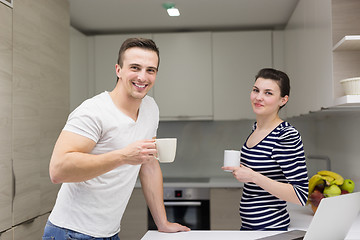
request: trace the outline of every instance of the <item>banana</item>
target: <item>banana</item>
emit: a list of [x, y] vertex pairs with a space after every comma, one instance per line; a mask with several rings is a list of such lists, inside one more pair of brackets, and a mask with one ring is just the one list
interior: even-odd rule
[[326, 185], [332, 185], [332, 182], [335, 180], [334, 177], [333, 177], [326, 175], [321, 175], [323, 180], [326, 182]]
[[315, 187], [319, 184], [323, 184], [324, 182], [323, 176], [319, 174], [316, 174], [312, 176], [309, 181], [308, 190], [308, 196], [309, 198], [312, 192], [313, 192]]
[[330, 185], [334, 184], [338, 185], [342, 185], [344, 181], [343, 177], [340, 175], [334, 172], [327, 170], [323, 170], [316, 173], [323, 176], [329, 176], [333, 178], [334, 178], [334, 180], [330, 182]]

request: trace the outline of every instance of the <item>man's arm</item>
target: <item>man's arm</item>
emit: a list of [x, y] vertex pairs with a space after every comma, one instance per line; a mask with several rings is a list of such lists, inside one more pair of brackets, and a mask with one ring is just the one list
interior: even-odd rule
[[67, 131], [62, 131], [55, 145], [51, 159], [49, 169], [51, 181], [54, 183], [73, 182], [79, 182], [88, 180], [103, 174], [123, 164], [130, 164], [135, 165], [145, 163], [153, 159], [156, 152], [154, 140], [141, 140], [129, 145], [122, 149], [112, 151], [107, 153], [95, 155], [90, 153], [96, 144], [93, 140], [75, 133]]
[[158, 228], [158, 231], [163, 232], [170, 232], [189, 231], [190, 229], [177, 223], [172, 223], [168, 222], [166, 215], [163, 199], [163, 185], [162, 174], [161, 169], [157, 160], [154, 159], [149, 162], [142, 165], [140, 172], [140, 178], [143, 191], [147, 204], [153, 217], [154, 221]]

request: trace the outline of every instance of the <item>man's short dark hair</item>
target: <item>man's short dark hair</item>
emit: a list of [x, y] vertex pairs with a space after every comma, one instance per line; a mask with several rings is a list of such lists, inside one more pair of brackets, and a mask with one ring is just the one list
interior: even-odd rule
[[123, 56], [126, 50], [130, 48], [136, 47], [153, 51], [157, 54], [158, 58], [158, 64], [157, 69], [159, 66], [160, 61], [159, 50], [154, 41], [150, 39], [142, 38], [130, 38], [126, 40], [125, 40], [121, 46], [119, 52], [118, 56], [118, 60], [117, 63], [121, 66], [119, 67], [123, 67]]

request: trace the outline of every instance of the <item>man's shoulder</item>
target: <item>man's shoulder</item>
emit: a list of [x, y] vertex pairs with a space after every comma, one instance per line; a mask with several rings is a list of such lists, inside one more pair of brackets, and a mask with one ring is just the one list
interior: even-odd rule
[[154, 98], [150, 96], [146, 95], [143, 99], [142, 101], [142, 105], [146, 107], [147, 108], [153, 108], [158, 109], [158, 106]]
[[106, 104], [106, 95], [103, 94], [105, 93], [101, 93], [82, 102], [78, 107], [74, 109], [70, 115], [70, 116], [87, 115], [91, 115], [93, 116], [101, 114], [101, 113], [104, 109], [104, 107]]
[[110, 96], [109, 95], [107, 92], [103, 92], [103, 93], [98, 94], [84, 101], [80, 106], [82, 105], [88, 107], [96, 107], [100, 105], [108, 103], [109, 101]]
[[143, 98], [143, 102], [145, 103], [152, 104], [156, 104], [156, 103], [153, 97], [152, 97], [148, 95], [147, 95]]

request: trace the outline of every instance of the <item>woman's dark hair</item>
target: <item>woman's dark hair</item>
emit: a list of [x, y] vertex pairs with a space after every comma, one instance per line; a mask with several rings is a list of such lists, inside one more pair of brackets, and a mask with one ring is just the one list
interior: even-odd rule
[[280, 91], [281, 97], [285, 97], [286, 95], [290, 96], [290, 82], [289, 78], [287, 74], [279, 70], [274, 69], [270, 68], [263, 68], [265, 69], [261, 69], [255, 77], [255, 81], [259, 78], [270, 79], [276, 81], [280, 89]]

